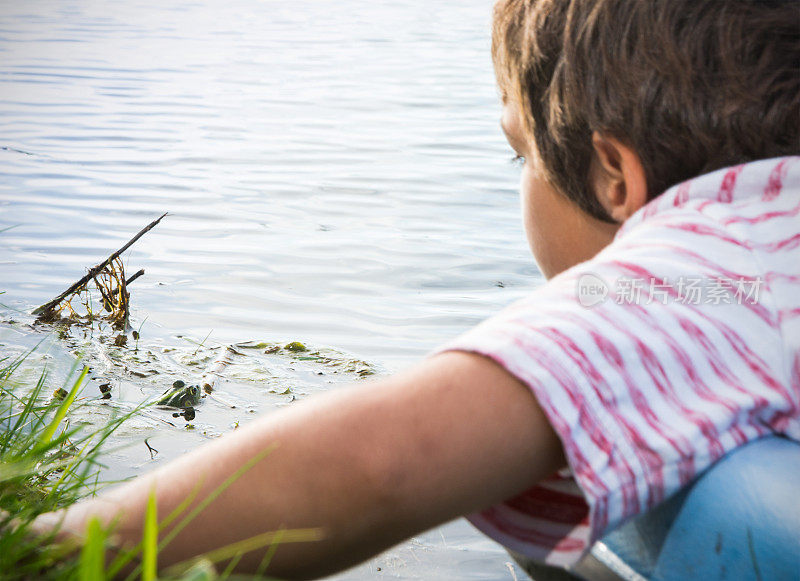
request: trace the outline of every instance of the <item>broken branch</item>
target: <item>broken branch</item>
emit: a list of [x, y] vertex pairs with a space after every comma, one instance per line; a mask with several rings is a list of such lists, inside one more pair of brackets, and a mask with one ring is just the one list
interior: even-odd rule
[[[32, 314], [36, 315], [42, 318], [48, 318], [53, 312], [65, 299], [81, 289], [107, 267], [146, 233], [157, 225], [168, 213], [164, 213], [157, 219], [153, 221], [141, 230], [122, 247], [118, 250], [110, 255], [107, 259], [90, 269], [87, 274], [72, 285], [65, 291], [49, 302], [35, 309]], [[139, 271], [131, 277], [130, 282], [143, 274], [143, 271]]]

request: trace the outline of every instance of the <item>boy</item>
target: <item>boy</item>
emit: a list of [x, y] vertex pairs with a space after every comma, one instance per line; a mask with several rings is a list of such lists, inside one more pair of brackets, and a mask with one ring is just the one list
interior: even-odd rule
[[[322, 541], [281, 545], [270, 566], [272, 576], [314, 577], [345, 568], [416, 533], [462, 514], [517, 553], [565, 566], [575, 562], [603, 532], [663, 501], [729, 451], [772, 432], [800, 440], [800, 157], [800, 123], [800, 46], [797, 3], [774, 1], [501, 0], [495, 8], [493, 55], [503, 99], [503, 130], [523, 163], [521, 186], [525, 224], [532, 251], [549, 283], [404, 374], [331, 393], [258, 421], [102, 496], [40, 520], [44, 527], [64, 516], [64, 530], [82, 534], [91, 515], [115, 526], [120, 544], [140, 541], [144, 509], [151, 490], [156, 490], [159, 515], [166, 515], [194, 492], [199, 500], [274, 443], [277, 448], [239, 477], [159, 554], [162, 566], [280, 527], [321, 527]], [[239, 569], [256, 570], [264, 551], [244, 554]]]

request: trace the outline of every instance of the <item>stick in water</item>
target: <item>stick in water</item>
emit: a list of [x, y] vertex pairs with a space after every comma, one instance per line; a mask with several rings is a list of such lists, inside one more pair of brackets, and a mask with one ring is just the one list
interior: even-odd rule
[[[46, 317], [66, 298], [76, 291], [80, 289], [129, 248], [133, 244], [146, 233], [157, 225], [168, 213], [164, 212], [160, 217], [149, 224], [140, 231], [121, 248], [109, 256], [106, 260], [90, 269], [87, 274], [54, 299], [34, 310], [31, 314], [39, 316]], [[131, 277], [130, 282], [139, 276], [139, 272]]]

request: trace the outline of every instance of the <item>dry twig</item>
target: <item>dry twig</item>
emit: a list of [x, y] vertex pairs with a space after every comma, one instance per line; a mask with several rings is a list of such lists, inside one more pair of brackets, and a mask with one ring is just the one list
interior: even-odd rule
[[93, 318], [91, 299], [86, 286], [93, 281], [101, 296], [103, 309], [110, 314], [105, 317], [117, 328], [124, 328], [128, 319], [128, 297], [127, 285], [144, 274], [143, 268], [126, 280], [124, 266], [120, 256], [146, 233], [157, 225], [168, 213], [164, 214], [141, 230], [122, 247], [102, 262], [90, 269], [85, 275], [57, 297], [32, 312], [41, 320], [50, 321], [56, 319], [65, 308], [71, 314], [68, 318], [74, 320], [80, 318], [71, 305], [72, 298], [81, 297], [89, 319]]

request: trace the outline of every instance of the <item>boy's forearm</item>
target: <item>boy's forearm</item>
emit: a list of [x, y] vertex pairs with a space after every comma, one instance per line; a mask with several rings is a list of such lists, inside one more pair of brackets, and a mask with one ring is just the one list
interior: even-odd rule
[[[196, 491], [199, 501], [272, 443], [276, 448], [234, 482], [159, 554], [159, 565], [167, 565], [267, 531], [285, 528], [319, 527], [325, 537], [320, 541], [281, 545], [268, 571], [275, 575], [304, 577], [325, 574], [350, 566], [422, 530], [516, 494], [564, 464], [559, 443], [529, 391], [493, 363], [479, 356], [456, 353], [439, 355], [410, 372], [370, 384], [339, 390], [264, 418], [184, 456], [97, 499], [72, 507], [66, 514], [65, 527], [81, 531], [92, 514], [107, 522], [119, 519], [116, 529], [122, 543], [134, 544], [140, 540], [144, 510], [149, 493], [155, 485], [161, 518]], [[245, 554], [239, 568], [254, 571], [261, 562], [263, 550]]]

